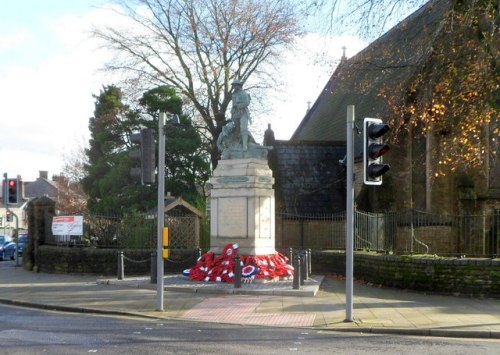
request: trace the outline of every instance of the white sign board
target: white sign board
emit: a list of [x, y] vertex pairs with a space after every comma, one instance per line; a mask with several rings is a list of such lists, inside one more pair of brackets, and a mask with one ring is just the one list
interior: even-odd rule
[[83, 235], [83, 216], [59, 216], [57, 217], [53, 217], [52, 226], [52, 231], [53, 235]]

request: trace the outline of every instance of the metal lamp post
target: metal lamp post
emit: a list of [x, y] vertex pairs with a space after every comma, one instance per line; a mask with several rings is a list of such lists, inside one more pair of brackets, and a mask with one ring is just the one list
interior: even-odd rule
[[349, 105], [347, 108], [347, 143], [347, 173], [346, 177], [347, 181], [346, 192], [347, 192], [346, 201], [346, 315], [345, 322], [353, 322], [353, 264], [354, 234], [354, 150], [354, 133], [355, 111], [354, 105]]
[[[164, 311], [164, 272], [163, 249], [163, 242], [164, 216], [165, 204], [164, 200], [165, 192], [165, 134], [164, 130], [167, 113], [161, 112], [159, 116], [159, 120], [158, 131], [159, 135], [158, 142], [159, 149], [158, 156], [158, 195], [157, 218], [157, 305], [156, 309], [159, 311]], [[176, 114], [172, 115], [172, 123], [177, 124], [180, 122]]]

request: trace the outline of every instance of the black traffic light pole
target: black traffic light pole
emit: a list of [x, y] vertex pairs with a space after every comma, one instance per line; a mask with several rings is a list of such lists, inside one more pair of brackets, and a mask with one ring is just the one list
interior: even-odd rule
[[[6, 220], [8, 215], [12, 215], [15, 219], [16, 231], [18, 233], [19, 226], [19, 222], [18, 217], [13, 211], [9, 209], [9, 202], [14, 203], [14, 204], [18, 202], [18, 179], [8, 179], [7, 173], [2, 174], [4, 178], [3, 189], [3, 200], [4, 206], [6, 210]], [[16, 257], [16, 266], [19, 266], [19, 257], [18, 253], [19, 243], [19, 238], [17, 238], [15, 251]], [[10, 181], [14, 181], [14, 189], [11, 191], [10, 186]], [[13, 198], [15, 194], [15, 199], [11, 199], [11, 193]], [[8, 221], [10, 222], [12, 220], [7, 220]]]

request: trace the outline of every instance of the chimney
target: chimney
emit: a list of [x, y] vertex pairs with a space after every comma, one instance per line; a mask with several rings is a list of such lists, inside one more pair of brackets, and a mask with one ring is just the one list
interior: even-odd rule
[[48, 171], [39, 171], [39, 178], [40, 178], [48, 180]]
[[24, 199], [24, 184], [22, 180], [22, 176], [21, 175], [17, 175], [18, 183], [18, 191], [19, 201], [23, 201]]

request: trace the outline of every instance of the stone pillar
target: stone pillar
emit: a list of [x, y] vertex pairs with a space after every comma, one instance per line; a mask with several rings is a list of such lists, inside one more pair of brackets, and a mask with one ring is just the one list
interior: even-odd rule
[[31, 200], [28, 204], [28, 224], [29, 244], [24, 247], [28, 249], [23, 252], [23, 267], [28, 270], [38, 271], [39, 266], [37, 262], [38, 246], [44, 244], [45, 240], [45, 237], [51, 233], [51, 226], [52, 218], [55, 214], [55, 202], [47, 197], [41, 197]]
[[243, 255], [264, 255], [275, 254], [275, 199], [273, 186], [274, 180], [266, 159], [250, 158], [246, 159], [236, 159], [220, 160], [210, 181], [211, 187], [211, 251], [219, 255], [223, 247], [229, 243], [237, 243], [239, 247], [239, 253]]

